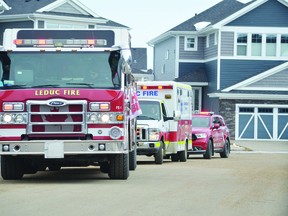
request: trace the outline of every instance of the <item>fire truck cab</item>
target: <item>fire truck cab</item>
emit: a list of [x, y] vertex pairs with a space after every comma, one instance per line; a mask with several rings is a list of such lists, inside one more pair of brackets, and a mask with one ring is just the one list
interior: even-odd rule
[[142, 112], [142, 114], [137, 117], [137, 154], [140, 155], [154, 156], [155, 162], [157, 164], [163, 164], [163, 158], [169, 158], [170, 156], [172, 161], [180, 161], [185, 162], [187, 159], [187, 151], [192, 149], [192, 90], [191, 86], [171, 81], [153, 81], [151, 82], [137, 82], [137, 94]]
[[136, 93], [135, 84], [130, 67], [131, 60], [130, 43], [130, 35], [127, 29], [107, 30], [46, 30], [24, 29], [5, 29], [3, 46], [0, 50], [0, 139], [1, 173], [3, 179], [20, 179], [25, 174], [35, 173], [41, 170], [57, 170], [67, 166], [100, 166], [101, 171], [108, 174], [111, 179], [127, 179], [129, 175], [129, 170], [136, 170], [136, 120], [131, 112], [133, 104], [133, 98]]

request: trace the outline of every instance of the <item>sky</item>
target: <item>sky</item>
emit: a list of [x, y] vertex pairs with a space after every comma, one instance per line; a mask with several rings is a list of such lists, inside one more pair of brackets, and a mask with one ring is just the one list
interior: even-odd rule
[[78, 0], [90, 8], [94, 12], [100, 16], [131, 28], [130, 30], [132, 47], [136, 48], [139, 47], [147, 47], [148, 63], [148, 69], [153, 69], [153, 47], [148, 46], [147, 42], [153, 39], [189, 19], [193, 17], [196, 13], [198, 14], [207, 9], [220, 2], [222, 0], [179, 0], [175, 1], [161, 0], [110, 0], [106, 1], [100, 0]]

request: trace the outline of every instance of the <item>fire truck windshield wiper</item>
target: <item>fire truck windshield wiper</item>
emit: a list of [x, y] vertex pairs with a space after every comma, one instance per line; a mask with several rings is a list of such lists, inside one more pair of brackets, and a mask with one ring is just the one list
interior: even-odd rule
[[78, 82], [68, 82], [70, 83], [66, 83], [66, 85], [84, 85], [90, 87], [91, 87], [95, 84], [91, 83], [88, 83]]
[[25, 84], [21, 85], [5, 85], [2, 87], [7, 88], [30, 88], [30, 86], [28, 86]]
[[45, 84], [43, 85], [36, 85], [31, 87], [33, 88], [37, 88], [40, 87], [38, 88], [45, 87], [59, 87], [59, 85], [51, 84]]

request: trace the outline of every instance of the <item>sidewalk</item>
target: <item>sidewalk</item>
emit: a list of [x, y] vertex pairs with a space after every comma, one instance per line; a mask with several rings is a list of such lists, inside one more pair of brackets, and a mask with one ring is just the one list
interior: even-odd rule
[[288, 153], [288, 141], [264, 141], [246, 140], [231, 140], [231, 151], [249, 151], [266, 152], [277, 153], [275, 152], [282, 153]]

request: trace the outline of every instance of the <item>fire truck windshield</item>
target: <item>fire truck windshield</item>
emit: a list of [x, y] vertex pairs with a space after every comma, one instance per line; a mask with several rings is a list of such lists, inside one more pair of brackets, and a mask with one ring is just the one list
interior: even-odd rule
[[[114, 89], [120, 88], [121, 84], [120, 76], [117, 72], [119, 57], [111, 52], [0, 52], [0, 76], [1, 80], [0, 84], [0, 88], [17, 88], [50, 87], [97, 88]], [[115, 56], [116, 63], [111, 64], [113, 56]]]

